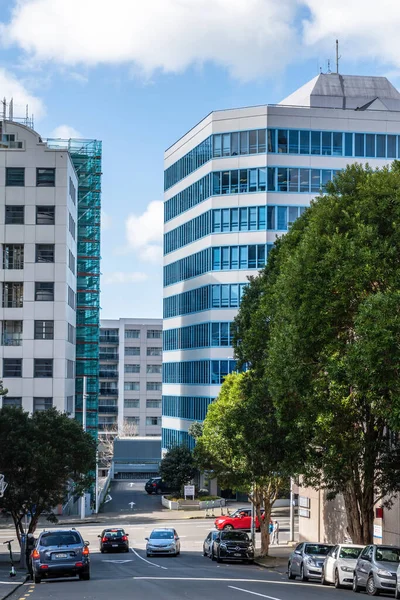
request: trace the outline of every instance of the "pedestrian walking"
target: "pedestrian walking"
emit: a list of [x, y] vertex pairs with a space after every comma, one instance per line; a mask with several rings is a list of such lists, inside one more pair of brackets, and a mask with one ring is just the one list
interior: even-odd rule
[[270, 540], [270, 544], [272, 544], [273, 527], [273, 524], [272, 517], [269, 522], [269, 532]]
[[273, 522], [272, 539], [271, 544], [274, 544], [279, 545], [279, 524], [277, 520], [275, 520], [274, 524]]

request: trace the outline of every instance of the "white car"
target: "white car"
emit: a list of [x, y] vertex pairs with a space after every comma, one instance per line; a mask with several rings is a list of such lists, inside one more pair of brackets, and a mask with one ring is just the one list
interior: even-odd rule
[[352, 544], [340, 544], [335, 546], [329, 551], [324, 564], [321, 580], [323, 585], [334, 584], [336, 588], [347, 587], [351, 587], [353, 583], [353, 575], [357, 560], [361, 552], [365, 546]]

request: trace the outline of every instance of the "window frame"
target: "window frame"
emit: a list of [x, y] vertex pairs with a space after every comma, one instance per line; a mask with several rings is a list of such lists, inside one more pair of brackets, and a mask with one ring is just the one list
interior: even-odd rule
[[36, 187], [55, 187], [56, 170], [55, 168], [41, 167], [36, 167]]
[[[43, 378], [48, 379], [53, 378], [54, 368], [54, 359], [50, 358], [34, 358], [34, 362], [33, 377], [36, 378]], [[51, 367], [50, 371], [45, 369], [46, 365]], [[48, 365], [45, 364], [48, 363]]]
[[[55, 205], [36, 205], [36, 210], [35, 219], [36, 225], [44, 225], [46, 226], [51, 225], [55, 225], [56, 208]], [[50, 215], [51, 219], [49, 220], [52, 222], [46, 221], [48, 222], [40, 222], [39, 218], [42, 211], [42, 214], [46, 214]]]

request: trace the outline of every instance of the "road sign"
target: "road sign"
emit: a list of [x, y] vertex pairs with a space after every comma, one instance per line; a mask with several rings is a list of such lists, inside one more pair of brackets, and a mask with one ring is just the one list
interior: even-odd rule
[[195, 486], [193, 485], [188, 485], [184, 486], [184, 494], [185, 500], [187, 496], [192, 496], [194, 500], [195, 494]]

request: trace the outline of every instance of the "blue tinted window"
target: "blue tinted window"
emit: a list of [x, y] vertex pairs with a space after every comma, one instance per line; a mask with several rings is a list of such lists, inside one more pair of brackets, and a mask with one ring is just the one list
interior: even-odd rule
[[276, 227], [275, 222], [275, 213], [276, 207], [274, 206], [267, 206], [267, 230], [275, 230]]
[[315, 154], [317, 155], [321, 154], [321, 132], [317, 131], [311, 131], [311, 154]]
[[390, 158], [396, 158], [396, 136], [394, 135], [388, 135], [387, 138], [387, 157]]
[[384, 135], [377, 135], [376, 138], [376, 156], [380, 158], [385, 158], [386, 156], [386, 136]]
[[287, 230], [287, 207], [278, 206], [277, 209], [277, 229], [280, 230]]
[[300, 131], [300, 154], [306, 154], [306, 155], [310, 154], [310, 131]]
[[365, 150], [364, 146], [365, 142], [365, 136], [364, 134], [356, 133], [354, 136], [355, 140], [354, 145], [355, 143], [354, 151], [354, 155], [357, 157], [364, 157], [365, 155]]
[[278, 130], [278, 153], [287, 153], [288, 151], [288, 134], [287, 130]]
[[341, 132], [333, 132], [332, 137], [333, 155], [338, 156], [342, 156], [343, 154], [343, 133]]
[[369, 157], [375, 157], [376, 153], [375, 152], [375, 135], [373, 134], [366, 134], [366, 156]]
[[275, 153], [276, 151], [276, 130], [274, 129], [268, 129], [267, 136], [268, 134], [268, 152], [271, 153]]
[[353, 156], [353, 134], [351, 133], [345, 133], [345, 156], [350, 157], [348, 156]]
[[299, 152], [299, 131], [295, 130], [289, 130], [289, 153], [292, 154], [298, 154]]

